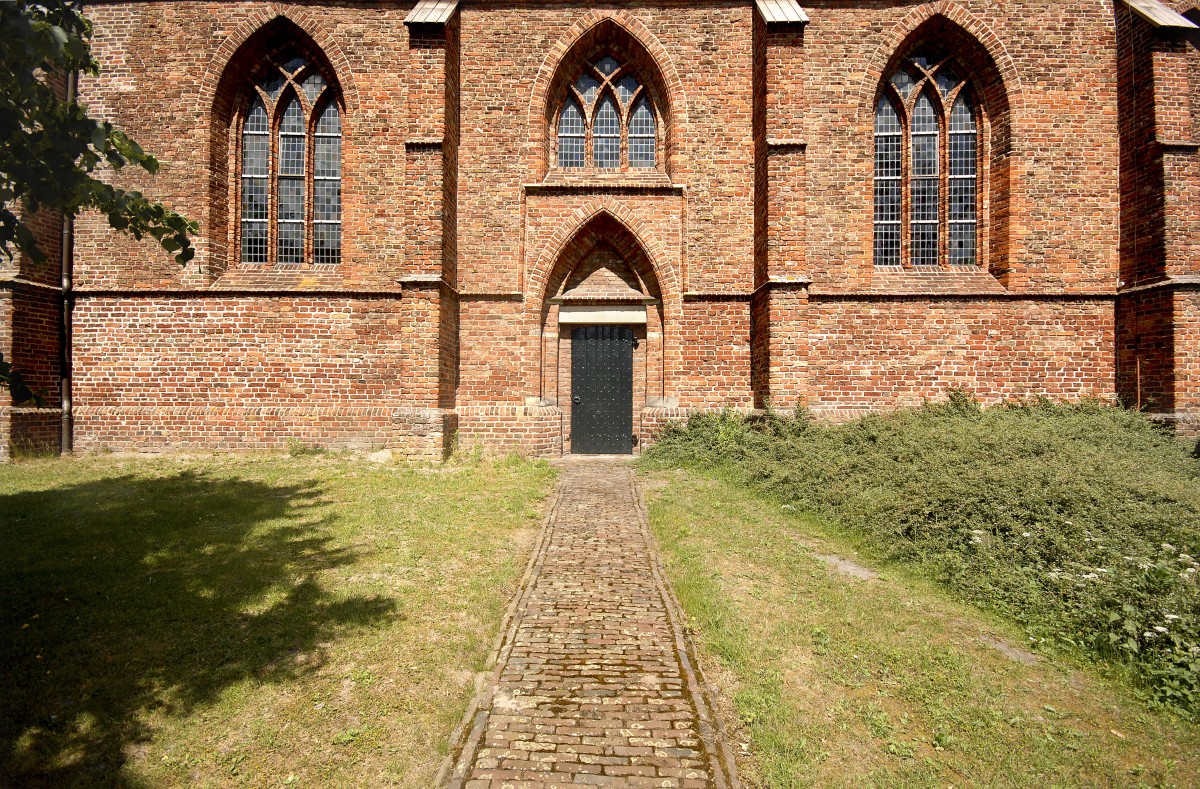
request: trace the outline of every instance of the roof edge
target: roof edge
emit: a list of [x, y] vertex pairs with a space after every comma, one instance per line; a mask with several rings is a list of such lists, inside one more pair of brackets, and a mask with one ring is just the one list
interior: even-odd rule
[[800, 6], [797, 0], [755, 0], [756, 5], [766, 24], [807, 24], [810, 20], [807, 14]]
[[1189, 31], [1194, 31], [1200, 29], [1197, 25], [1159, 0], [1124, 0], [1125, 4], [1132, 10], [1156, 28], [1160, 28]]
[[453, 15], [459, 4], [459, 0], [420, 0], [404, 19], [404, 24], [409, 25], [421, 24], [430, 25], [445, 25]]

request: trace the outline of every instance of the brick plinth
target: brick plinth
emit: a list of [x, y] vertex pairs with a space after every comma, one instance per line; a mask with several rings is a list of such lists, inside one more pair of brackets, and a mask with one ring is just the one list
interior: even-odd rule
[[457, 409], [458, 445], [463, 451], [470, 452], [480, 449], [497, 454], [517, 454], [538, 457], [556, 457], [563, 453], [563, 411], [557, 407], [492, 405], [488, 406], [462, 406]]

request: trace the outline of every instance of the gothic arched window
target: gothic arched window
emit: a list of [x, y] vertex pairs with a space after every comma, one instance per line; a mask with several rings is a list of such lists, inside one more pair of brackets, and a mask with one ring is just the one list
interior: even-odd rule
[[251, 91], [242, 117], [241, 144], [239, 155], [241, 262], [249, 264], [337, 264], [341, 257], [341, 119], [337, 93], [318, 69], [303, 58], [294, 57], [281, 64], [273, 64]]
[[567, 91], [557, 118], [557, 163], [560, 168], [635, 169], [650, 169], [658, 166], [657, 122], [653, 104], [644, 84], [630, 64], [623, 64], [611, 55], [606, 55], [583, 67], [582, 72]]
[[979, 156], [978, 124], [969, 86], [949, 62], [919, 55], [901, 64], [886, 82], [875, 110], [874, 264], [897, 267], [907, 260], [911, 266], [972, 265], [978, 261], [978, 178]]

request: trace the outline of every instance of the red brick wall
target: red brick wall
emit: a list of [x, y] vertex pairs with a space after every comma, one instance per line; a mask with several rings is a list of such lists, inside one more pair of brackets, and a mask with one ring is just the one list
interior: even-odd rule
[[925, 399], [941, 399], [951, 387], [965, 390], [986, 403], [1038, 395], [1073, 401], [1084, 397], [1111, 398], [1115, 388], [1113, 348], [1114, 319], [1110, 301], [1013, 299], [997, 303], [971, 299], [872, 301], [815, 298], [809, 303], [796, 340], [805, 361], [808, 380], [808, 405], [817, 413], [855, 412], [918, 405]]
[[[1011, 396], [1106, 397], [1128, 392], [1128, 358], [1164, 338], [1160, 395], [1181, 400], [1197, 390], [1187, 355], [1200, 356], [1183, 297], [1115, 300], [1118, 281], [1198, 271], [1200, 176], [1194, 151], [1154, 152], [1154, 135], [1195, 132], [1200, 63], [1194, 51], [1163, 45], [1119, 3], [977, 0], [893, 4], [811, 1], [807, 28], [765, 26], [750, 2], [466, 3], [447, 27], [410, 30], [401, 22], [412, 5], [184, 1], [171, 3], [106, 2], [90, 6], [103, 74], [83, 81], [81, 96], [98, 114], [112, 118], [164, 161], [159, 176], [121, 172], [119, 183], [144, 189], [200, 221], [197, 261], [184, 272], [152, 245], [116, 236], [94, 217], [79, 222], [76, 256], [80, 300], [75, 352], [80, 446], [274, 446], [291, 437], [338, 445], [390, 445], [422, 457], [435, 456], [450, 434], [506, 450], [553, 454], [564, 446], [563, 409], [524, 403], [565, 397], [559, 327], [545, 300], [595, 232], [612, 242], [661, 299], [661, 325], [647, 326], [643, 400], [695, 408], [811, 405], [829, 411], [895, 407], [962, 387], [989, 402]], [[973, 78], [985, 105], [983, 271], [949, 285], [922, 280], [925, 296], [881, 295], [871, 257], [873, 112], [876, 90], [896, 60], [926, 41], [950, 46]], [[344, 260], [335, 270], [246, 271], [231, 256], [229, 117], [238, 75], [264, 48], [291, 35], [322, 54], [340, 81], [345, 102]], [[632, 54], [663, 111], [659, 171], [600, 177], [547, 171], [553, 93], [602, 33]], [[640, 407], [643, 443], [676, 411]]]

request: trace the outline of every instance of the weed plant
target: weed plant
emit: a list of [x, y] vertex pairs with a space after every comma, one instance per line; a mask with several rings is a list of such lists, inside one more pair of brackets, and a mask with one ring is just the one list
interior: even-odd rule
[[822, 513], [856, 535], [876, 557], [915, 566], [975, 604], [1022, 622], [1036, 646], [1069, 648], [1104, 663], [1129, 667], [1138, 686], [1152, 703], [1200, 722], [1200, 580], [1196, 554], [1200, 546], [1200, 464], [1175, 437], [1139, 414], [1097, 404], [1057, 405], [1042, 401], [984, 408], [957, 391], [945, 402], [834, 426], [817, 424], [805, 416], [748, 418], [733, 412], [694, 415], [685, 426], [671, 427], [643, 461], [652, 466], [728, 467], [780, 501]]

